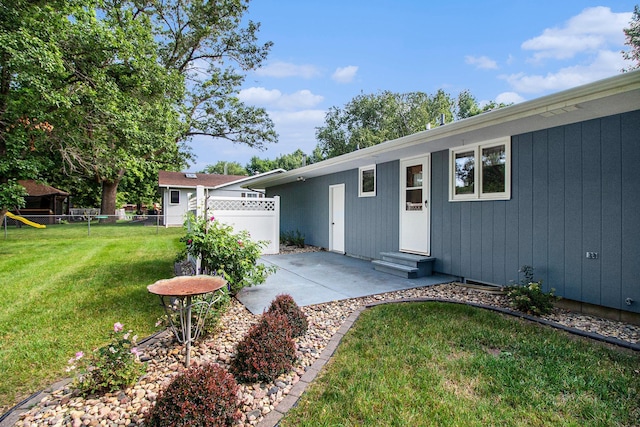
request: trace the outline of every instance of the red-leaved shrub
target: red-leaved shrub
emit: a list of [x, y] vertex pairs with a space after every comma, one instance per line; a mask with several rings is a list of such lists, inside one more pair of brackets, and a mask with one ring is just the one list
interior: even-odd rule
[[232, 425], [235, 421], [241, 418], [240, 403], [237, 396], [238, 386], [233, 376], [217, 364], [212, 364], [194, 368], [191, 368], [174, 378], [164, 391], [160, 393], [150, 413], [147, 425], [151, 427], [224, 426]]
[[291, 370], [296, 357], [295, 352], [296, 348], [291, 333], [291, 326], [286, 316], [279, 313], [264, 313], [257, 324], [252, 327], [241, 341], [237, 345], [235, 358], [231, 362], [231, 371], [239, 381], [248, 382], [271, 382], [281, 374]]
[[271, 303], [267, 312], [272, 313], [277, 312], [285, 315], [291, 325], [292, 337], [298, 337], [302, 336], [307, 332], [308, 326], [308, 322], [306, 316], [290, 295], [286, 294], [280, 294]]

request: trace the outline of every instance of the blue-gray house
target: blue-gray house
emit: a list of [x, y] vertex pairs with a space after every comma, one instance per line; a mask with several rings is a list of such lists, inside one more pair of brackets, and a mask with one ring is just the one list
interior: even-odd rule
[[356, 257], [379, 261], [382, 253], [397, 252], [433, 258], [433, 270], [469, 281], [502, 285], [517, 280], [520, 265], [534, 266], [536, 279], [542, 279], [546, 289], [555, 288], [557, 294], [591, 312], [612, 309], [622, 320], [635, 319], [640, 311], [640, 70], [465, 119], [267, 178], [254, 183], [281, 200], [281, 230], [303, 232], [307, 243]]

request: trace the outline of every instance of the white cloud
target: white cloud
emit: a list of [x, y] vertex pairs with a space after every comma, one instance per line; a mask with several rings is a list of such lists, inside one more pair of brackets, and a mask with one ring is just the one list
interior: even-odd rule
[[517, 93], [515, 92], [503, 92], [496, 97], [495, 102], [499, 104], [501, 103], [510, 104], [512, 103], [515, 104], [525, 101], [525, 98], [524, 98]]
[[339, 83], [349, 83], [353, 81], [357, 72], [359, 67], [351, 65], [350, 66], [342, 67], [337, 68], [335, 72], [333, 73], [332, 78], [335, 81]]
[[252, 87], [240, 91], [238, 97], [243, 103], [276, 109], [291, 110], [301, 108], [306, 109], [314, 107], [323, 101], [324, 97], [320, 95], [314, 95], [310, 90], [301, 90], [291, 94], [284, 94], [277, 89], [269, 90], [262, 87]]
[[500, 76], [507, 81], [516, 92], [529, 93], [536, 93], [553, 92], [566, 89], [598, 80], [618, 74], [622, 68], [629, 64], [621, 57], [620, 52], [614, 51], [600, 51], [591, 63], [562, 68], [556, 72], [550, 72], [545, 75], [529, 75], [522, 73]]
[[480, 69], [497, 69], [498, 66], [495, 60], [493, 60], [486, 56], [481, 56], [477, 57], [468, 55], [469, 56], [465, 56], [465, 62], [468, 64], [473, 65]]
[[299, 149], [310, 155], [317, 144], [315, 137], [315, 128], [323, 125], [327, 111], [312, 109], [298, 111], [270, 111], [268, 112], [274, 123], [276, 131], [279, 136], [279, 142], [274, 145], [270, 145], [265, 152], [259, 155], [262, 158], [274, 158], [284, 154], [289, 154]]
[[277, 61], [269, 64], [256, 70], [255, 73], [260, 76], [274, 77], [278, 78], [293, 77], [300, 77], [306, 79], [310, 79], [321, 75], [320, 71], [315, 66], [307, 64], [302, 65], [298, 65], [281, 61]]
[[238, 96], [241, 101], [247, 104], [263, 106], [272, 104], [282, 97], [282, 93], [278, 89], [268, 90], [262, 87], [253, 87], [241, 90]]
[[567, 59], [572, 58], [579, 52], [591, 52], [609, 48], [613, 45], [620, 45], [624, 43], [624, 35], [622, 30], [627, 26], [631, 18], [631, 12], [619, 13], [613, 13], [609, 7], [599, 6], [585, 9], [579, 14], [569, 19], [562, 27], [558, 27], [545, 29], [541, 35], [525, 41], [521, 46], [524, 50], [534, 51], [533, 60], [538, 61], [548, 58], [557, 59]]

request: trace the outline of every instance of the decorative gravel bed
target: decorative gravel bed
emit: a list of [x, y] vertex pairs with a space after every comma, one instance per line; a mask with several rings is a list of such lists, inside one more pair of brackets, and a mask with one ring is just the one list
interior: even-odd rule
[[[49, 394], [45, 395], [35, 407], [22, 415], [15, 426], [144, 426], [145, 415], [154, 402], [160, 390], [184, 368], [184, 347], [175, 343], [171, 335], [166, 332], [146, 342], [142, 349], [142, 358], [148, 362], [147, 373], [135, 387], [100, 397], [86, 399], [75, 396], [67, 384]], [[351, 313], [364, 306], [380, 302], [408, 299], [433, 298], [473, 303], [508, 309], [508, 303], [505, 296], [468, 288], [454, 284], [447, 284], [388, 293], [303, 307], [309, 321], [309, 329], [306, 335], [297, 340], [299, 361], [294, 371], [280, 377], [274, 383], [241, 385], [241, 398], [243, 406], [243, 417], [239, 425], [250, 426], [256, 425], [281, 402], [309, 367], [316, 361], [331, 338]], [[258, 319], [234, 299], [229, 309], [222, 318], [222, 328], [218, 333], [193, 346], [191, 357], [193, 364], [217, 363], [228, 368], [236, 344]], [[640, 327], [559, 309], [555, 309], [553, 313], [544, 318], [549, 321], [633, 343], [640, 343]]]

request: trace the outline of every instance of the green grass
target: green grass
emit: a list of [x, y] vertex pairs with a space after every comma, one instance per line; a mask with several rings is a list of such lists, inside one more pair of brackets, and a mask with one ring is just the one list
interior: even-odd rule
[[364, 312], [343, 340], [334, 357], [302, 397], [298, 405], [287, 414], [279, 426], [445, 426], [454, 425], [475, 426], [498, 425], [521, 426], [595, 426], [638, 425], [640, 418], [640, 355], [574, 337], [561, 332], [484, 310], [460, 305], [437, 303], [413, 303], [378, 306]]
[[178, 238], [185, 233], [182, 228], [159, 228], [136, 225], [101, 225], [92, 223], [89, 237], [86, 224], [53, 225], [43, 229], [9, 227], [6, 239], [0, 234], [0, 373], [0, 414], [29, 394], [46, 387], [56, 380], [67, 376], [64, 370], [68, 359], [81, 349], [86, 353], [106, 342], [114, 323], [119, 321], [143, 338], [156, 331], [154, 323], [163, 314], [157, 297], [148, 293], [146, 286], [159, 279], [173, 277], [173, 261], [179, 247]]

